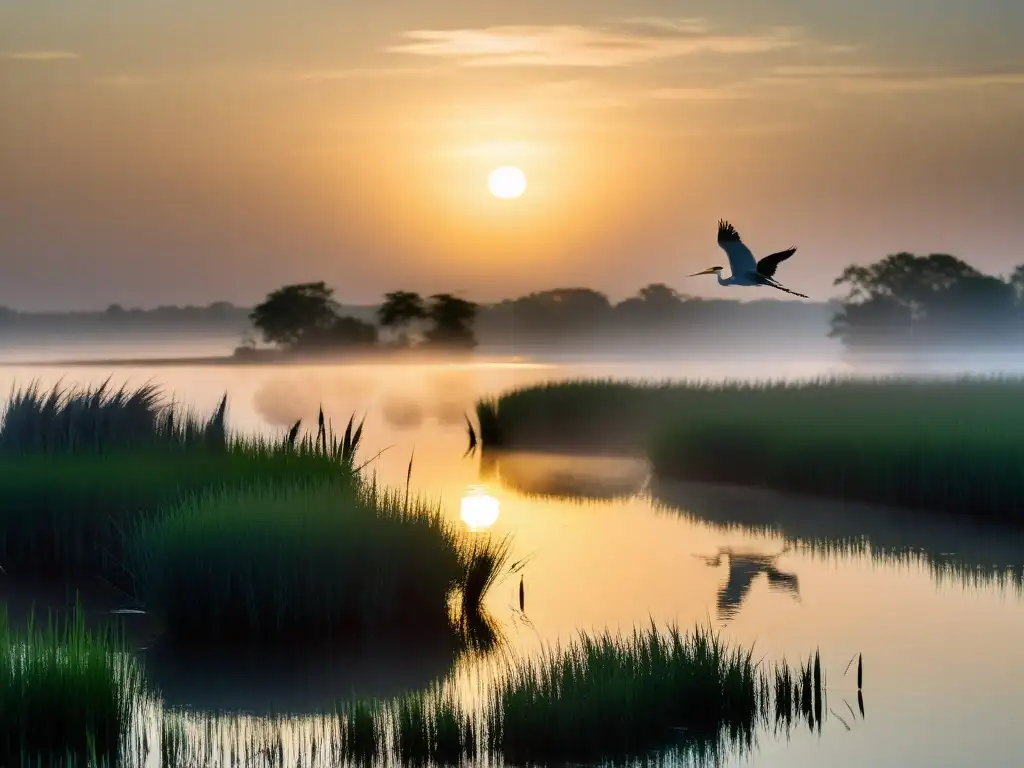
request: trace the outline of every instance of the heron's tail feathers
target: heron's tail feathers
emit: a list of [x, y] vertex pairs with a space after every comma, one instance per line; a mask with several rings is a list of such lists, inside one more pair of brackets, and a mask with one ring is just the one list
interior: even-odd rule
[[796, 296], [803, 298], [809, 298], [809, 296], [793, 291], [778, 284], [773, 282], [767, 282], [765, 284], [784, 292]]

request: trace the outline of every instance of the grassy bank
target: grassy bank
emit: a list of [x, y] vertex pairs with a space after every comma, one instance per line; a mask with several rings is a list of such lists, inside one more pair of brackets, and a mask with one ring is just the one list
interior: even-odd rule
[[13, 456], [0, 459], [0, 549], [0, 563], [10, 575], [72, 575], [101, 574], [115, 583], [123, 584], [123, 531], [138, 520], [154, 516], [162, 507], [190, 494], [218, 488], [246, 488], [257, 482], [267, 485], [344, 476], [335, 462], [321, 456], [241, 449], [211, 454], [203, 450], [174, 452], [154, 451]]
[[48, 764], [52, 758], [79, 757], [82, 763], [95, 760], [114, 762], [134, 719], [138, 714], [144, 691], [144, 681], [138, 665], [123, 649], [119, 636], [111, 630], [95, 633], [85, 629], [81, 613], [77, 611], [69, 619], [41, 627], [33, 624], [24, 632], [15, 631], [8, 625], [5, 614], [0, 614], [0, 765]]
[[354, 478], [354, 457], [362, 431], [351, 425], [339, 442], [322, 423], [316, 437], [298, 437], [299, 424], [278, 442], [229, 436], [225, 425], [226, 397], [206, 420], [160, 400], [159, 391], [149, 384], [134, 390], [113, 390], [104, 385], [92, 390], [68, 391], [55, 387], [46, 393], [34, 386], [12, 393], [0, 424], [0, 557], [0, 564], [10, 575], [100, 575], [125, 587], [123, 531], [134, 523], [187, 496], [210, 489], [250, 487], [254, 482], [269, 485], [343, 477]]
[[485, 448], [511, 450], [541, 450], [598, 453], [643, 452], [651, 430], [668, 408], [677, 406], [680, 395], [675, 386], [643, 385], [607, 380], [577, 380], [535, 385], [508, 391], [495, 398], [482, 399], [476, 406], [481, 442]]
[[937, 381], [885, 379], [869, 381], [830, 380], [785, 384], [680, 384], [650, 385], [595, 381], [562, 383], [517, 390], [481, 407], [499, 446], [588, 451], [600, 450], [637, 451], [645, 447], [656, 474], [664, 478], [763, 486], [781, 490], [968, 515], [1001, 521], [1024, 522], [1017, 500], [1024, 494], [1024, 429], [1024, 381], [1016, 379], [972, 379]]
[[130, 536], [130, 561], [142, 602], [162, 618], [171, 637], [179, 642], [269, 644], [291, 641], [337, 641], [378, 632], [401, 630], [405, 635], [451, 629], [453, 617], [452, 598], [459, 598], [467, 614], [479, 613], [484, 596], [507, 561], [508, 542], [470, 541], [436, 510], [364, 483], [353, 485], [344, 480], [304, 483], [287, 488], [268, 486], [193, 496], [157, 517], [140, 522]]

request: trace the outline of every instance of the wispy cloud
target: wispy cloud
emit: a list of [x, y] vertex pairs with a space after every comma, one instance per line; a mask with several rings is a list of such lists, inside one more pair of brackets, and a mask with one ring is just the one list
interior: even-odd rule
[[889, 93], [919, 91], [942, 91], [958, 89], [974, 89], [998, 86], [1024, 86], [1024, 70], [956, 71], [929, 69], [890, 68], [871, 66], [808, 65], [804, 66], [782, 66], [774, 68], [767, 75], [756, 79], [762, 85], [791, 85], [822, 88], [849, 93]]
[[697, 53], [744, 54], [763, 53], [796, 46], [801, 43], [800, 31], [794, 28], [776, 27], [758, 32], [726, 34], [713, 30], [700, 19], [673, 19], [638, 17], [599, 26], [564, 25], [534, 26], [497, 26], [473, 29], [429, 29], [406, 31], [403, 36], [408, 42], [388, 47], [387, 52], [452, 58], [467, 66], [523, 66], [614, 67], [680, 57]]
[[944, 92], [952, 90], [968, 90], [1001, 86], [1024, 86], [1024, 71], [963, 72], [894, 68], [868, 65], [815, 65], [777, 66], [749, 77], [718, 86], [668, 86], [646, 90], [642, 95], [648, 99], [670, 101], [719, 101], [745, 99], [799, 98], [800, 94], [857, 95], [877, 95], [918, 92]]
[[79, 54], [70, 51], [50, 50], [31, 50], [27, 51], [19, 51], [0, 53], [0, 59], [22, 61], [34, 61], [39, 62], [65, 60], [80, 59]]

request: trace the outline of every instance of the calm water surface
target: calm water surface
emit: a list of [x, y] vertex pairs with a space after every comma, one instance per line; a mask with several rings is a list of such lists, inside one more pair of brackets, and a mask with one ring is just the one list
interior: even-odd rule
[[[1018, 532], [985, 530], [961, 523], [743, 489], [652, 483], [643, 464], [622, 460], [515, 454], [481, 468], [479, 456], [461, 458], [467, 444], [463, 417], [478, 396], [539, 381], [578, 376], [729, 378], [789, 378], [848, 372], [836, 360], [770, 363], [767, 358], [744, 363], [505, 364], [283, 368], [229, 367], [91, 368], [1, 367], [0, 387], [30, 381], [78, 383], [157, 381], [178, 398], [206, 412], [227, 391], [230, 422], [238, 431], [283, 433], [298, 417], [313, 425], [320, 403], [338, 426], [352, 412], [367, 413], [363, 459], [384, 451], [372, 465], [382, 482], [401, 486], [413, 451], [412, 485], [459, 521], [463, 499], [476, 485], [499, 502], [491, 532], [514, 535], [515, 557], [532, 556], [524, 572], [526, 616], [518, 613], [518, 578], [509, 578], [492, 593], [489, 606], [513, 647], [529, 654], [545, 643], [569, 640], [581, 629], [631, 629], [635, 624], [677, 622], [684, 628], [709, 621], [729, 639], [756, 646], [756, 657], [799, 659], [819, 646], [827, 678], [829, 709], [820, 735], [799, 727], [789, 739], [762, 732], [754, 753], [729, 759], [728, 764], [767, 766], [905, 766], [1020, 765], [1024, 759], [1024, 591], [1024, 542]], [[310, 696], [326, 703], [352, 688], [384, 696], [450, 675], [455, 661], [441, 651], [412, 657], [400, 650], [379, 649], [325, 673], [311, 659], [303, 669], [257, 675], [242, 663], [162, 661], [154, 651], [151, 672], [170, 703], [205, 708], [300, 710]], [[865, 656], [865, 718], [857, 715], [855, 671], [843, 676], [848, 662], [859, 651]], [[459, 682], [471, 696], [473, 670], [463, 670]]]

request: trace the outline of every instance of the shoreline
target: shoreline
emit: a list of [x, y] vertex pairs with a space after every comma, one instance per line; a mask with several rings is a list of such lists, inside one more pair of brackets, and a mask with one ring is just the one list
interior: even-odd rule
[[960, 516], [1020, 527], [1024, 525], [1017, 501], [1024, 492], [1024, 479], [1018, 470], [1024, 453], [1024, 440], [1007, 431], [1006, 422], [1019, 415], [1024, 379], [995, 378], [986, 380], [918, 381], [911, 380], [807, 382], [798, 387], [775, 383], [752, 388], [737, 384], [714, 388], [693, 382], [656, 386], [594, 380], [526, 387], [476, 404], [483, 450], [608, 452], [626, 455], [644, 453], [657, 480], [722, 484]]
[[374, 353], [369, 355], [303, 356], [277, 355], [269, 356], [239, 357], [230, 355], [183, 357], [133, 358], [116, 358], [0, 361], [0, 368], [39, 367], [193, 367], [201, 366], [222, 367], [270, 366], [323, 366], [381, 364], [477, 364], [504, 365], [527, 364], [542, 366], [546, 364], [522, 355], [471, 355], [449, 356], [394, 353]]

